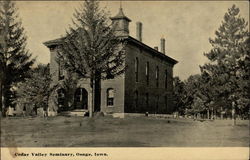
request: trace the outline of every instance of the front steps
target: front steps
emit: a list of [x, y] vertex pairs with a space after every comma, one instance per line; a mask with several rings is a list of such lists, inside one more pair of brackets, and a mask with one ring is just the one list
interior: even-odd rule
[[88, 116], [88, 110], [84, 109], [74, 109], [76, 110], [66, 111], [59, 113], [59, 115], [66, 116], [80, 116], [81, 117]]

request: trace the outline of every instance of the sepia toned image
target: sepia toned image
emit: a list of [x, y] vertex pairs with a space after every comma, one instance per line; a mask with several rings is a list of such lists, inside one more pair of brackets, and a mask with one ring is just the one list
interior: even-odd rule
[[[5, 0], [0, 2], [0, 67], [1, 131], [1, 148], [17, 148], [50, 147], [71, 148], [75, 147], [96, 148], [108, 147], [108, 149], [124, 147], [125, 151], [132, 147], [148, 149], [156, 148], [215, 147], [240, 147], [249, 148], [249, 116], [250, 112], [249, 85], [250, 56], [249, 21], [249, 3], [245, 1], [98, 1], [94, 0], [78, 1], [13, 1]], [[64, 156], [75, 157], [100, 156], [104, 159], [108, 154], [104, 151], [100, 153], [53, 153], [49, 156]], [[25, 157], [25, 153], [16, 153], [15, 149], [9, 152], [16, 157]]]

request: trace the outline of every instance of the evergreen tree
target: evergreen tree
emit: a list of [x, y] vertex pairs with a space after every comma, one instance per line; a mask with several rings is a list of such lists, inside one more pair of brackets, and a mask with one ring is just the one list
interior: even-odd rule
[[216, 37], [213, 39], [210, 38], [209, 40], [213, 48], [210, 52], [204, 54], [211, 62], [201, 67], [202, 72], [210, 75], [213, 79], [214, 85], [219, 92], [217, 95], [217, 99], [222, 98], [227, 100], [232, 108], [232, 114], [235, 110], [243, 110], [249, 107], [249, 78], [249, 32], [247, 28], [248, 24], [239, 14], [240, 10], [234, 4], [228, 11], [225, 15], [222, 24], [219, 28], [215, 33]]
[[25, 36], [24, 29], [21, 25], [22, 25], [17, 13], [17, 9], [14, 2], [8, 1], [0, 1], [0, 30], [1, 36], [0, 34], [1, 39], [0, 58], [0, 72], [1, 96], [1, 109], [8, 107], [11, 103], [13, 96], [13, 92], [14, 84], [21, 81], [26, 77], [27, 73], [31, 66], [34, 62], [34, 59], [31, 59], [31, 55], [26, 49], [26, 41], [27, 37]]
[[74, 17], [74, 27], [71, 27], [69, 32], [64, 40], [62, 47], [62, 52], [58, 52], [58, 59], [64, 66], [69, 72], [73, 72], [78, 74], [82, 78], [89, 78], [91, 82], [92, 92], [92, 108], [90, 105], [90, 116], [92, 116], [93, 110], [97, 108], [95, 102], [95, 97], [100, 94], [100, 80], [118, 76], [123, 73], [125, 68], [124, 63], [124, 44], [119, 37], [115, 36], [114, 27], [109, 23], [109, 19], [105, 11], [99, 8], [99, 2], [92, 0], [86, 0], [81, 8], [75, 12]]
[[16, 93], [16, 98], [15, 103], [21, 106], [26, 106], [26, 109], [30, 110], [40, 107], [47, 108], [48, 104], [49, 96], [50, 96], [52, 91], [53, 91], [50, 86], [51, 78], [50, 74], [49, 73], [49, 66], [47, 65], [38, 65], [38, 67], [34, 68], [29, 71], [29, 77], [25, 78], [25, 80], [21, 82], [17, 83], [16, 88], [17, 86]]

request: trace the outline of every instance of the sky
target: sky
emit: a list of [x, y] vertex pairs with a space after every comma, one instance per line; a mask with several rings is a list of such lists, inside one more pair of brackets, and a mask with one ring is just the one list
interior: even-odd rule
[[[233, 4], [240, 8], [240, 15], [245, 18], [246, 21], [249, 21], [249, 2], [245, 1], [161, 1], [122, 1], [122, 7], [125, 15], [131, 19], [129, 30], [132, 37], [136, 37], [136, 22], [139, 21], [143, 23], [142, 41], [151, 47], [158, 46], [160, 47], [160, 38], [164, 37], [166, 40], [166, 54], [171, 57], [177, 60], [179, 62], [174, 67], [174, 76], [178, 76], [183, 80], [187, 78], [191, 75], [199, 73], [199, 65], [202, 65], [208, 62], [207, 58], [202, 54], [211, 50], [211, 46], [208, 41], [209, 37], [213, 38], [215, 32], [221, 24], [224, 15]], [[33, 55], [35, 57], [37, 57], [37, 63], [49, 63], [50, 59], [50, 53], [48, 48], [42, 44], [43, 42], [61, 37], [72, 23], [73, 14], [75, 9], [79, 7], [80, 1], [18, 1], [16, 4], [24, 28], [28, 37], [27, 47]], [[120, 6], [120, 1], [101, 1], [101, 7], [105, 8], [106, 11], [110, 12], [111, 17], [117, 14]]]

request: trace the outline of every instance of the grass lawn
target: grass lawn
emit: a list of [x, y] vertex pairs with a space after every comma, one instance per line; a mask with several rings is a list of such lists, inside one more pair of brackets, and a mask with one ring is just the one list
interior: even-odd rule
[[249, 143], [249, 124], [248, 120], [242, 121], [237, 121], [237, 126], [232, 126], [230, 120], [224, 120], [206, 121], [202, 122], [189, 119], [164, 119], [149, 117], [128, 117], [123, 119], [108, 117], [110, 116], [90, 118], [76, 117], [68, 117], [59, 116], [55, 117], [50, 117], [47, 119], [37, 117], [35, 118], [20, 118], [16, 117], [10, 118], [1, 118], [1, 146], [4, 147], [84, 147], [248, 147]]

